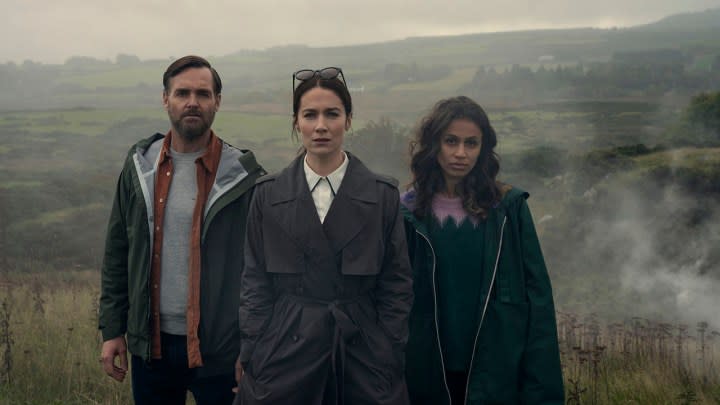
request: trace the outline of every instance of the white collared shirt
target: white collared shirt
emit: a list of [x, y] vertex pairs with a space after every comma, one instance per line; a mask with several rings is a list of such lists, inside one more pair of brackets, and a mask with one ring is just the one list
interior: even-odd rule
[[343, 151], [343, 162], [337, 169], [325, 177], [319, 175], [311, 169], [307, 162], [307, 154], [304, 159], [304, 171], [320, 221], [324, 222], [325, 217], [336, 194], [339, 189], [347, 169], [348, 163], [348, 155]]

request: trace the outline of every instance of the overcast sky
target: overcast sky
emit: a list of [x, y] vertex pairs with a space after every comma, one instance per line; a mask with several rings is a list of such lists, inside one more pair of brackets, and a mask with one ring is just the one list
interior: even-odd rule
[[118, 53], [134, 54], [143, 59], [168, 57], [194, 53], [206, 56], [220, 56], [242, 49], [259, 49], [286, 44], [304, 44], [312, 46], [341, 45], [377, 42], [414, 36], [443, 35], [542, 28], [588, 27], [621, 27], [652, 22], [670, 14], [720, 7], [720, 0], [449, 0], [337, 0], [174, 0], [0, 0], [0, 62], [30, 60], [48, 63], [61, 63], [71, 56], [86, 56], [113, 60]]

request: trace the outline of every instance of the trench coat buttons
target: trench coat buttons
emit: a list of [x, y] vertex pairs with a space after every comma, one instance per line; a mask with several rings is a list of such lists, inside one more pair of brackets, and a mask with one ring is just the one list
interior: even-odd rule
[[292, 338], [293, 342], [297, 342], [299, 339], [298, 335], [292, 335], [291, 340]]

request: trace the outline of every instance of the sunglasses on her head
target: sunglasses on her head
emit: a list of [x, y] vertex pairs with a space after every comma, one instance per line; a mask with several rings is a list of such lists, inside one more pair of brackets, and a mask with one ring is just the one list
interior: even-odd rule
[[299, 82], [310, 80], [316, 77], [317, 75], [320, 79], [329, 80], [339, 77], [343, 84], [347, 87], [347, 84], [345, 80], [344, 75], [341, 68], [335, 67], [327, 67], [317, 70], [307, 69], [303, 69], [296, 71], [293, 75], [293, 91], [296, 89], [295, 80], [301, 81]]

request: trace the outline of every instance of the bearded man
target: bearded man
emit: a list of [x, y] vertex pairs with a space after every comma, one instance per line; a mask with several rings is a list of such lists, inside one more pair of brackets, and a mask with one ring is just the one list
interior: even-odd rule
[[250, 151], [237, 149], [221, 140], [211, 129], [214, 117], [220, 106], [222, 85], [219, 75], [206, 59], [196, 56], [186, 56], [173, 62], [164, 73], [162, 100], [170, 121], [170, 130], [165, 134], [158, 133], [135, 144], [129, 151], [119, 178], [108, 227], [102, 273], [99, 324], [103, 339], [101, 359], [104, 371], [117, 381], [123, 381], [128, 371], [128, 349], [131, 354], [133, 396], [136, 404], [184, 404], [187, 392], [191, 391], [197, 404], [231, 404], [234, 397], [234, 364], [239, 352], [238, 287], [243, 267], [243, 252], [246, 218], [256, 179], [265, 173]]

